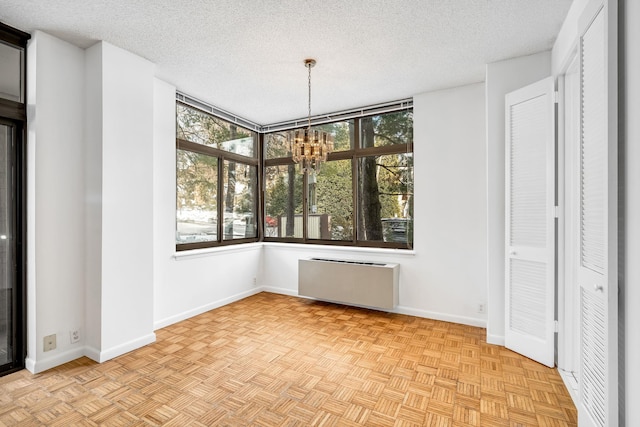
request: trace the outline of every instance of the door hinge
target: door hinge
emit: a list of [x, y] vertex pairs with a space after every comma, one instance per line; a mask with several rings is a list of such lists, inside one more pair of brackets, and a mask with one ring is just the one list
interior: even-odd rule
[[554, 320], [554, 333], [559, 333], [559, 324], [558, 320]]
[[559, 218], [559, 206], [554, 206], [553, 209], [553, 217], [555, 218]]
[[559, 93], [558, 91], [554, 91], [553, 94], [553, 100], [555, 104], [558, 104], [559, 102]]

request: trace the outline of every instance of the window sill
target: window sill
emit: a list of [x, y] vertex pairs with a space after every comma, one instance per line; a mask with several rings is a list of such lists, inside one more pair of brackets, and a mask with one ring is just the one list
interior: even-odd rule
[[260, 241], [255, 243], [249, 243], [232, 245], [213, 247], [211, 248], [195, 249], [175, 252], [173, 257], [178, 261], [189, 259], [218, 255], [219, 254], [227, 254], [237, 252], [249, 251], [259, 249], [261, 249], [263, 244]]
[[270, 242], [256, 242], [252, 243], [189, 250], [175, 252], [173, 256], [177, 261], [186, 260], [196, 258], [212, 256], [237, 252], [250, 251], [267, 247], [281, 249], [294, 249], [308, 251], [325, 252], [330, 251], [334, 252], [376, 254], [390, 254], [396, 256], [414, 257], [416, 254], [415, 250], [398, 249], [388, 248], [380, 248], [349, 246], [325, 245], [316, 245], [292, 243]]
[[395, 256], [407, 256], [412, 257], [416, 255], [415, 250], [388, 248], [365, 247], [357, 246], [322, 245], [311, 244], [293, 243], [269, 242], [263, 242], [262, 245], [273, 248], [291, 248], [308, 251], [320, 251], [324, 252], [329, 251], [353, 253], [382, 254], [392, 254]]

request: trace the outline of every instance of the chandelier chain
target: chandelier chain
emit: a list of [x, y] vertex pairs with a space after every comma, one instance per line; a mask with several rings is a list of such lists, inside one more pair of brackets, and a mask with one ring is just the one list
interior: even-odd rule
[[301, 166], [300, 171], [303, 173], [311, 173], [315, 175], [319, 170], [322, 163], [327, 161], [327, 156], [333, 152], [334, 145], [332, 135], [326, 131], [320, 130], [312, 131], [311, 124], [311, 69], [317, 62], [313, 59], [309, 58], [304, 61], [305, 65], [308, 69], [308, 111], [307, 128], [290, 131], [287, 135], [288, 146], [294, 163], [299, 163]]
[[311, 126], [311, 69], [312, 65], [309, 63], [308, 65], [307, 63], [308, 73], [308, 127], [310, 130]]

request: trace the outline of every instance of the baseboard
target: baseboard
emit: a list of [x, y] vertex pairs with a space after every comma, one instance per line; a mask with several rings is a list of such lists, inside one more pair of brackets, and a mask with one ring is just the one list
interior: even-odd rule
[[486, 320], [484, 319], [475, 318], [464, 316], [454, 315], [431, 311], [412, 308], [404, 306], [399, 306], [395, 309], [390, 311], [391, 312], [419, 317], [436, 320], [460, 324], [482, 328], [486, 328]]
[[505, 340], [504, 336], [502, 336], [491, 334], [487, 334], [486, 341], [489, 344], [491, 344], [503, 346], [505, 345]]
[[29, 357], [26, 358], [25, 363], [26, 369], [33, 374], [37, 374], [58, 366], [72, 361], [84, 356], [84, 347], [80, 346], [81, 347], [74, 348], [61, 353], [50, 356], [37, 361]]
[[578, 384], [574, 377], [572, 373], [559, 368], [557, 370], [563, 381], [570, 395], [575, 406], [578, 407], [579, 405], [579, 393]]
[[[461, 324], [478, 327], [486, 328], [486, 320], [473, 318], [462, 316], [451, 315], [435, 312], [402, 306], [397, 306], [394, 310], [389, 310], [373, 307], [369, 307], [357, 305], [352, 306], [394, 313], [402, 314], [431, 319]], [[285, 288], [281, 288], [269, 286], [264, 286], [260, 288], [261, 291], [292, 296], [308, 299], [315, 299], [313, 298], [298, 295], [298, 291]]]
[[99, 351], [97, 349], [90, 347], [85, 348], [84, 355], [100, 363], [107, 361], [121, 355], [137, 349], [156, 341], [156, 337], [155, 333], [151, 333], [108, 349]]
[[208, 303], [193, 309], [154, 322], [154, 331], [176, 323], [220, 307], [256, 294], [264, 290], [261, 287], [257, 287], [244, 292], [239, 293], [223, 299]]
[[285, 288], [274, 287], [270, 286], [261, 286], [260, 291], [291, 296], [299, 297], [303, 298], [304, 297], [298, 295], [298, 291]]

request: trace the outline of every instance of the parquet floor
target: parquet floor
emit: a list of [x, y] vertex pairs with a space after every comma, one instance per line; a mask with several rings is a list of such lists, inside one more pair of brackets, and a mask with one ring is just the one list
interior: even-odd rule
[[395, 426], [576, 426], [576, 410], [557, 372], [503, 348], [485, 343], [485, 329], [401, 315], [391, 314], [266, 293], [262, 293], [157, 331], [158, 342], [99, 365], [86, 357], [35, 376], [23, 371], [0, 378], [0, 426], [27, 425], [67, 426], [73, 425], [152, 426]]

